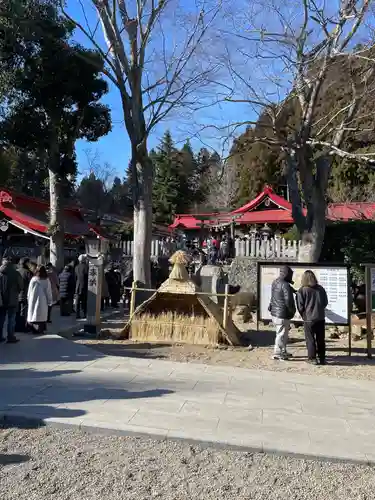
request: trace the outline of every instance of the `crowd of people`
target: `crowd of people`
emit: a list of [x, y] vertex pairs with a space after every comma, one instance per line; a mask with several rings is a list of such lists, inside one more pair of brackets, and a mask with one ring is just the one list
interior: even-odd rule
[[287, 360], [291, 358], [291, 354], [287, 352], [288, 337], [291, 325], [291, 321], [294, 317], [297, 309], [303, 321], [307, 350], [307, 361], [312, 364], [319, 365], [326, 365], [325, 325], [325, 310], [328, 304], [327, 294], [324, 288], [319, 284], [315, 275], [311, 270], [305, 271], [302, 277], [300, 290], [296, 291], [293, 287], [293, 270], [288, 266], [283, 266], [280, 271], [280, 276], [272, 283], [270, 304], [269, 309], [276, 332], [273, 359], [278, 360]]
[[[85, 255], [80, 255], [77, 261], [72, 261], [58, 274], [51, 263], [38, 266], [27, 258], [21, 258], [17, 264], [13, 262], [11, 258], [3, 258], [0, 270], [0, 342], [15, 343], [20, 340], [16, 337], [16, 332], [44, 333], [49, 322], [51, 322], [51, 312], [53, 306], [59, 304], [61, 317], [75, 314], [77, 318], [86, 317], [87, 313], [87, 305], [89, 274], [89, 265]], [[121, 276], [119, 271], [113, 263], [109, 263], [103, 272], [102, 287], [102, 309], [109, 307], [117, 308], [121, 297]], [[7, 325], [6, 339], [3, 332], [6, 321]]]

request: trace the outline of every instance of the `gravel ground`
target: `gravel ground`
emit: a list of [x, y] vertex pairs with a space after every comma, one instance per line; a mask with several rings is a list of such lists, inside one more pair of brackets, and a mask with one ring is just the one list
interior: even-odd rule
[[375, 480], [375, 470], [373, 466], [361, 465], [338, 464], [282, 457], [201, 448], [180, 443], [134, 438], [100, 436], [76, 431], [40, 428], [36, 429], [1, 429], [0, 434], [0, 488], [2, 500], [121, 500], [148, 500], [152, 499], [173, 500], [267, 500], [309, 500], [313, 499], [336, 500], [369, 500], [374, 498]]
[[[302, 329], [292, 329], [288, 349], [293, 355], [293, 360], [286, 362], [272, 360], [274, 333], [270, 327], [263, 327], [259, 332], [255, 332], [256, 324], [239, 325], [243, 331], [248, 331], [250, 340], [255, 349], [251, 351], [242, 347], [215, 348], [195, 345], [152, 343], [137, 343], [129, 341], [99, 339], [95, 340], [82, 339], [78, 341], [109, 355], [124, 356], [153, 359], [163, 359], [172, 361], [202, 363], [216, 365], [226, 365], [252, 369], [259, 369], [275, 371], [286, 371], [295, 373], [320, 375], [333, 377], [366, 380], [375, 380], [375, 360], [367, 360], [365, 352], [366, 345], [364, 340], [353, 342], [353, 355], [348, 357], [348, 336], [338, 339], [329, 339], [327, 334], [327, 365], [323, 367], [312, 366], [306, 363], [306, 345]], [[109, 321], [103, 324], [103, 328], [110, 328], [115, 333], [120, 330], [118, 320], [117, 323]]]

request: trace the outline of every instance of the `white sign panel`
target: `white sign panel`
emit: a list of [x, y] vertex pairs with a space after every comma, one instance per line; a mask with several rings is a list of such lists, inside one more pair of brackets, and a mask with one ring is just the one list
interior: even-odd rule
[[[326, 311], [326, 322], [333, 324], [349, 324], [348, 295], [348, 271], [346, 267], [330, 266], [325, 267], [312, 265], [308, 267], [291, 266], [293, 273], [294, 289], [297, 290], [301, 287], [301, 280], [303, 273], [307, 270], [312, 270], [315, 274], [320, 285], [325, 288], [328, 298], [328, 305]], [[272, 282], [279, 276], [280, 270], [280, 265], [264, 265], [260, 264], [259, 268], [260, 292], [259, 302], [260, 320], [271, 320], [271, 316], [268, 308], [270, 303]], [[294, 318], [295, 321], [301, 321], [301, 317], [297, 312]]]
[[375, 268], [371, 268], [371, 292], [375, 293]]

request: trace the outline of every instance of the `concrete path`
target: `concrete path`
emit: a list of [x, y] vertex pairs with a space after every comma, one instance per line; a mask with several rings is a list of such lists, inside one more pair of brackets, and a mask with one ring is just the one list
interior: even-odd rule
[[145, 434], [165, 438], [176, 438], [241, 448], [356, 461], [375, 461], [375, 394], [373, 382], [347, 380], [232, 368], [170, 362], [161, 360], [111, 357], [54, 335], [34, 338], [23, 334], [21, 343], [14, 345], [0, 344], [0, 415], [37, 418], [54, 425], [77, 425], [83, 428], [123, 433]]

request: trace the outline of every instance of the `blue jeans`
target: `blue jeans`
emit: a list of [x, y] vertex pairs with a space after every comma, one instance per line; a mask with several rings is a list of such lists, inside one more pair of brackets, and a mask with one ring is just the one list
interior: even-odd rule
[[7, 326], [7, 336], [8, 340], [14, 338], [15, 336], [16, 315], [17, 309], [16, 307], [0, 307], [0, 339], [4, 338], [3, 337], [3, 331], [6, 318], [8, 319]]

